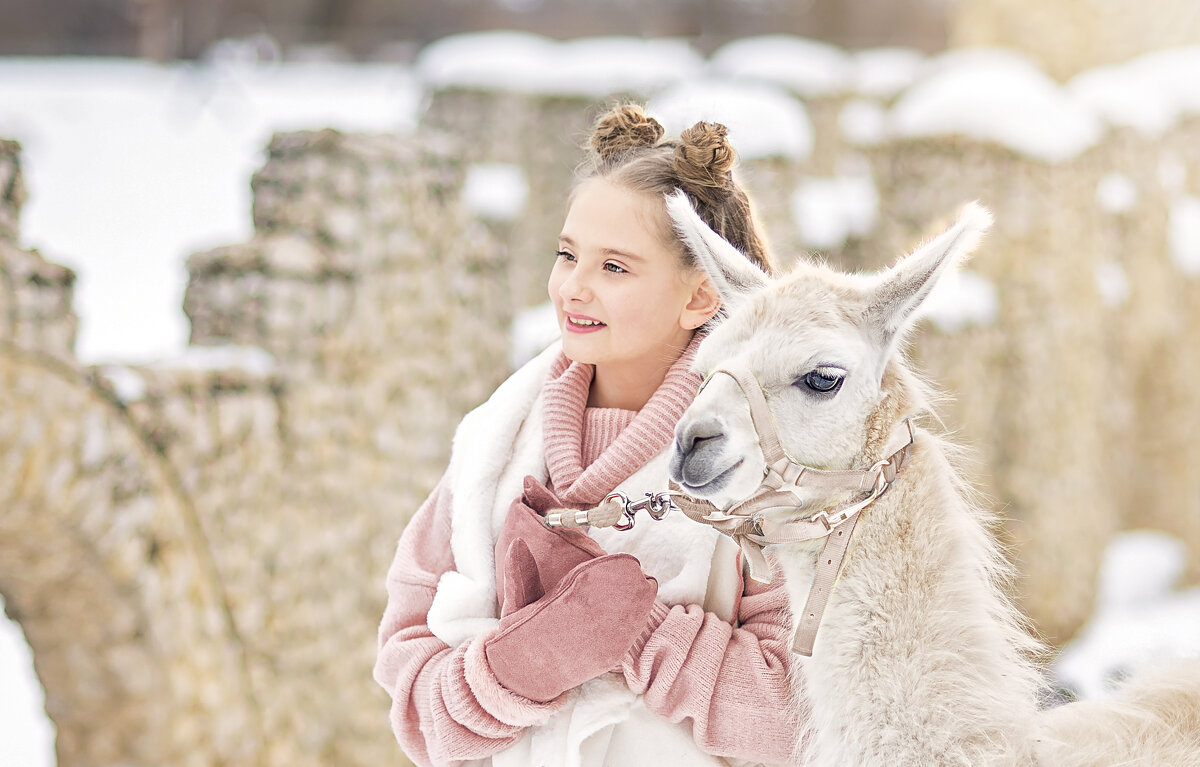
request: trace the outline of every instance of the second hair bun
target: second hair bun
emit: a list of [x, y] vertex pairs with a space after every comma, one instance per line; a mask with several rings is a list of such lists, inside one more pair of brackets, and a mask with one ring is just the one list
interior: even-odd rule
[[732, 171], [737, 156], [728, 140], [726, 126], [718, 123], [698, 122], [683, 132], [675, 152], [674, 165], [679, 177], [687, 184], [689, 192], [716, 202], [725, 198], [731, 193]]

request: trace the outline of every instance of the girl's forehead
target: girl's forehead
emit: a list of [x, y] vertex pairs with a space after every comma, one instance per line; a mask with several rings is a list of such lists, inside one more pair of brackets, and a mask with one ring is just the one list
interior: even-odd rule
[[581, 183], [572, 196], [561, 234], [562, 238], [573, 242], [581, 247], [592, 247], [622, 251], [649, 258], [668, 253], [678, 262], [682, 246], [673, 234], [663, 199], [658, 195], [631, 189], [603, 178], [592, 178]]

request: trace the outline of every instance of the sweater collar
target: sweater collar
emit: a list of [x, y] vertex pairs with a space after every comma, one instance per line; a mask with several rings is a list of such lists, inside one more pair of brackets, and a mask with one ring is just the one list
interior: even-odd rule
[[631, 475], [671, 443], [675, 425], [693, 399], [701, 378], [689, 369], [702, 336], [698, 332], [667, 373], [662, 383], [630, 423], [586, 470], [582, 465], [582, 431], [594, 366], [586, 363], [573, 362], [561, 354], [552, 367], [544, 389], [544, 438], [547, 468], [552, 485], [561, 500], [569, 504], [595, 504], [622, 481]]

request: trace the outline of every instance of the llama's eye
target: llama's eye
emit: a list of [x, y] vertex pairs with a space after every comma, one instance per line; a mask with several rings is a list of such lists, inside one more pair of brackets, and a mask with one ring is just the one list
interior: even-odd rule
[[804, 375], [801, 380], [806, 387], [814, 392], [822, 394], [830, 394], [836, 392], [844, 381], [844, 373], [839, 370], [824, 368], [817, 368]]

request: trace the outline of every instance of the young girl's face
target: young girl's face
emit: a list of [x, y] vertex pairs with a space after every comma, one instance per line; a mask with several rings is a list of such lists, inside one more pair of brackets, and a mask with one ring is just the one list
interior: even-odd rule
[[696, 270], [685, 269], [671, 243], [664, 240], [663, 201], [655, 195], [633, 191], [598, 177], [582, 183], [575, 192], [559, 238], [558, 254], [547, 285], [562, 332], [564, 354], [573, 361], [635, 369], [642, 365], [653, 371], [671, 363], [690, 340], [693, 331], [709, 317], [714, 307], [701, 307], [697, 294], [704, 277]]

